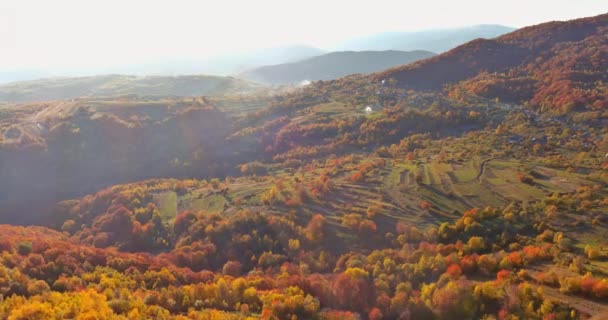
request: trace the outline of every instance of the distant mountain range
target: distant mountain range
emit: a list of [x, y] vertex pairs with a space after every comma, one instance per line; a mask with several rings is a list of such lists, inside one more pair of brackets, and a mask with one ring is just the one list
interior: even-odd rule
[[0, 84], [18, 81], [24, 81], [43, 78], [59, 77], [86, 77], [94, 75], [113, 74], [146, 75], [171, 76], [196, 74], [225, 76], [237, 74], [259, 66], [292, 62], [323, 54], [326, 52], [314, 47], [299, 45], [289, 45], [260, 49], [203, 58], [178, 58], [144, 62], [125, 65], [58, 70], [52, 69], [0, 70]]
[[422, 50], [440, 53], [476, 38], [492, 38], [514, 30], [513, 28], [497, 25], [480, 25], [464, 28], [436, 30], [430, 30], [415, 32], [397, 32], [383, 33], [349, 40], [326, 49], [321, 49], [305, 45], [289, 45], [266, 48], [203, 58], [180, 58], [160, 60], [113, 66], [80, 68], [71, 70], [67, 69], [56, 69], [0, 70], [0, 83], [6, 83], [59, 76], [64, 77], [78, 77], [103, 74], [163, 75], [205, 74], [210, 75], [235, 75], [264, 66], [296, 62], [331, 52], [344, 51], [385, 51], [389, 50], [404, 51], [413, 51]]
[[314, 47], [302, 45], [294, 45], [292, 46], [284, 46], [269, 48], [211, 57], [206, 59], [181, 59], [173, 61], [163, 61], [147, 66], [141, 66], [136, 72], [145, 74], [147, 69], [156, 68], [156, 73], [163, 74], [193, 74], [226, 75], [234, 75], [250, 69], [265, 65], [286, 63], [293, 62], [323, 54], [326, 52]]
[[265, 84], [279, 85], [280, 84], [295, 84], [307, 80], [327, 80], [334, 79], [357, 73], [370, 73], [409, 63], [434, 56], [434, 53], [427, 51], [414, 51], [408, 52], [392, 51], [367, 51], [355, 52], [351, 51], [339, 52], [334, 52], [310, 58], [296, 62], [260, 67], [243, 73], [238, 76], [244, 79]]
[[260, 86], [249, 82], [231, 77], [209, 76], [198, 75], [194, 76], [178, 76], [174, 77], [162, 76], [138, 76], [116, 75], [102, 75], [102, 76], [44, 79], [13, 83], [0, 86], [0, 101], [18, 102], [68, 99], [84, 97], [113, 97], [129, 95], [162, 97], [167, 96], [188, 96], [211, 95], [252, 91]]
[[469, 41], [479, 38], [493, 38], [514, 31], [515, 28], [499, 25], [477, 25], [468, 27], [449, 29], [444, 29], [426, 30], [414, 32], [391, 32], [376, 34], [349, 40], [337, 45], [334, 50], [344, 51], [349, 50], [359, 51], [366, 50], [399, 50], [403, 51], [424, 50], [439, 53], [444, 52]]
[[202, 62], [202, 66], [201, 73], [210, 74], [230, 75], [238, 73], [260, 66], [272, 64], [280, 64], [298, 61], [326, 53], [325, 51], [314, 47], [302, 45], [294, 45], [292, 46], [286, 46], [263, 49], [242, 53], [215, 57]]

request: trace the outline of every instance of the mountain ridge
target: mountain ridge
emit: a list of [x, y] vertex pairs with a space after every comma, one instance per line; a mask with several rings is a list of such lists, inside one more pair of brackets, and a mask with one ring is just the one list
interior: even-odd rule
[[162, 97], [167, 96], [195, 96], [242, 92], [249, 92], [261, 87], [256, 84], [232, 77], [199, 75], [163, 76], [146, 76], [110, 74], [94, 76], [49, 78], [16, 82], [0, 85], [0, 101], [17, 102], [26, 102], [50, 100], [62, 100], [94, 96], [95, 97], [113, 97], [129, 95]]
[[265, 66], [254, 69], [238, 75], [245, 79], [252, 81], [269, 84], [294, 84], [303, 81], [328, 80], [340, 78], [351, 74], [376, 72], [397, 65], [407, 64], [421, 59], [425, 59], [434, 56], [432, 52], [420, 50], [414, 51], [407, 51], [388, 50], [384, 51], [344, 51], [332, 52], [322, 55], [295, 62], [282, 64]]
[[456, 28], [442, 29], [434, 29], [406, 32], [388, 32], [366, 36], [349, 40], [344, 43], [338, 45], [334, 50], [400, 50], [404, 51], [423, 50], [439, 53], [442, 53], [459, 45], [478, 38], [492, 38], [515, 30], [515, 28], [501, 25], [489, 24], [481, 24], [472, 26]]
[[[456, 89], [493, 98], [503, 98], [507, 101], [520, 103], [527, 102], [539, 108], [555, 108], [564, 110], [598, 104], [594, 108], [602, 108], [607, 105], [605, 84], [593, 89], [589, 86], [595, 82], [608, 80], [608, 75], [604, 71], [608, 65], [606, 54], [608, 39], [606, 32], [608, 25], [608, 13], [593, 17], [564, 21], [549, 22], [520, 29], [494, 39], [477, 39], [434, 57], [408, 65], [396, 67], [374, 75], [376, 81], [388, 78], [394, 79], [398, 87], [420, 90], [440, 90], [449, 85], [458, 85]], [[524, 96], [513, 99], [508, 96], [518, 94], [517, 90], [528, 92]], [[560, 96], [548, 102], [540, 101], [548, 96]], [[469, 82], [458, 86], [463, 81]]]

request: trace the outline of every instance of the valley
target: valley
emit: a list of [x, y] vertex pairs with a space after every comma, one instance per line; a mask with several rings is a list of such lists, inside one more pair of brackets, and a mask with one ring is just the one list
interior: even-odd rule
[[339, 74], [304, 85], [268, 87], [230, 77], [201, 78], [205, 85], [192, 85], [199, 77], [146, 78], [114, 76], [56, 80], [54, 87], [43, 80], [0, 87], [6, 101], [0, 111], [0, 319], [488, 319], [604, 319], [608, 311], [608, 80], [608, 14], [593, 17], [529, 26], [495, 38], [474, 40], [446, 52], [386, 70], [366, 70], [360, 74]]

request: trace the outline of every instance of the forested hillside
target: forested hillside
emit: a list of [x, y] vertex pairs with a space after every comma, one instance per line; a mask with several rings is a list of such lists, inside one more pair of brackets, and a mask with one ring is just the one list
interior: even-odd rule
[[171, 98], [135, 97], [97, 98], [0, 105], [0, 220], [0, 263], [0, 319], [486, 319], [604, 319], [608, 317], [608, 119], [605, 81], [605, 15], [598, 17], [532, 26], [493, 40], [477, 40], [433, 58], [373, 75], [354, 75], [284, 90], [277, 94], [233, 94], [211, 97]]
[[608, 14], [565, 22], [552, 22], [524, 28], [494, 39], [481, 39], [470, 42], [438, 56], [414, 64], [396, 68], [378, 74], [377, 79], [395, 79], [399, 87], [423, 90], [439, 90], [448, 85], [453, 85], [452, 94], [459, 94], [463, 91], [469, 92], [489, 98], [498, 98], [508, 102], [527, 103], [532, 107], [544, 110], [549, 109], [566, 112], [576, 108], [591, 109], [605, 109], [607, 104], [608, 58]]

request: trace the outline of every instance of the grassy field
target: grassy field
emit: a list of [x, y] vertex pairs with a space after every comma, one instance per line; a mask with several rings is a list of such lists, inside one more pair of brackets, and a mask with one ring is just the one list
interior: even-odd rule
[[173, 191], [164, 191], [166, 192], [161, 192], [153, 195], [154, 202], [159, 209], [162, 220], [166, 223], [168, 222], [172, 222], [178, 212], [178, 199], [177, 194]]
[[245, 96], [235, 95], [229, 95], [225, 96], [221, 96], [211, 97], [207, 99], [217, 106], [223, 111], [227, 112], [236, 116], [251, 112], [266, 107], [271, 103], [271, 99], [267, 97], [254, 96], [250, 95]]
[[166, 191], [158, 193], [153, 196], [155, 204], [159, 208], [163, 222], [169, 223], [173, 221], [177, 214], [184, 211], [189, 210], [197, 212], [214, 213], [223, 213], [225, 209], [231, 201], [219, 191], [215, 192], [205, 189], [200, 190], [193, 190], [183, 195], [179, 196], [173, 191]]
[[[235, 179], [222, 190], [192, 190], [184, 196], [164, 195], [159, 202], [163, 216], [169, 218], [175, 215], [175, 211], [191, 210], [212, 213], [222, 213], [228, 210], [263, 207], [268, 211], [285, 214], [291, 210], [296, 210], [303, 218], [319, 212], [338, 225], [341, 217], [347, 214], [356, 213], [365, 216], [369, 207], [376, 207], [379, 215], [387, 218], [387, 224], [402, 221], [420, 226], [437, 225], [443, 221], [455, 219], [465, 211], [475, 207], [482, 208], [487, 206], [502, 207], [514, 202], [531, 202], [540, 200], [554, 193], [560, 194], [574, 192], [576, 186], [594, 184], [583, 175], [547, 167], [533, 162], [510, 159], [494, 159], [486, 161], [484, 170], [480, 174], [482, 159], [478, 156], [462, 162], [438, 162], [434, 160], [392, 161], [386, 166], [374, 169], [361, 181], [354, 182], [349, 178], [361, 162], [381, 159], [372, 157], [357, 159], [343, 166], [331, 176], [333, 187], [330, 192], [311, 198], [300, 206], [291, 208], [281, 204], [269, 206], [263, 204], [260, 199], [273, 185], [281, 184], [285, 190], [292, 190], [296, 181], [308, 186], [326, 171], [326, 167], [320, 164], [305, 171], [275, 170], [269, 177], [243, 177]], [[517, 175], [521, 171], [539, 173], [539, 178], [528, 184], [519, 181]], [[423, 202], [429, 202], [431, 206], [428, 210], [420, 207]]]

